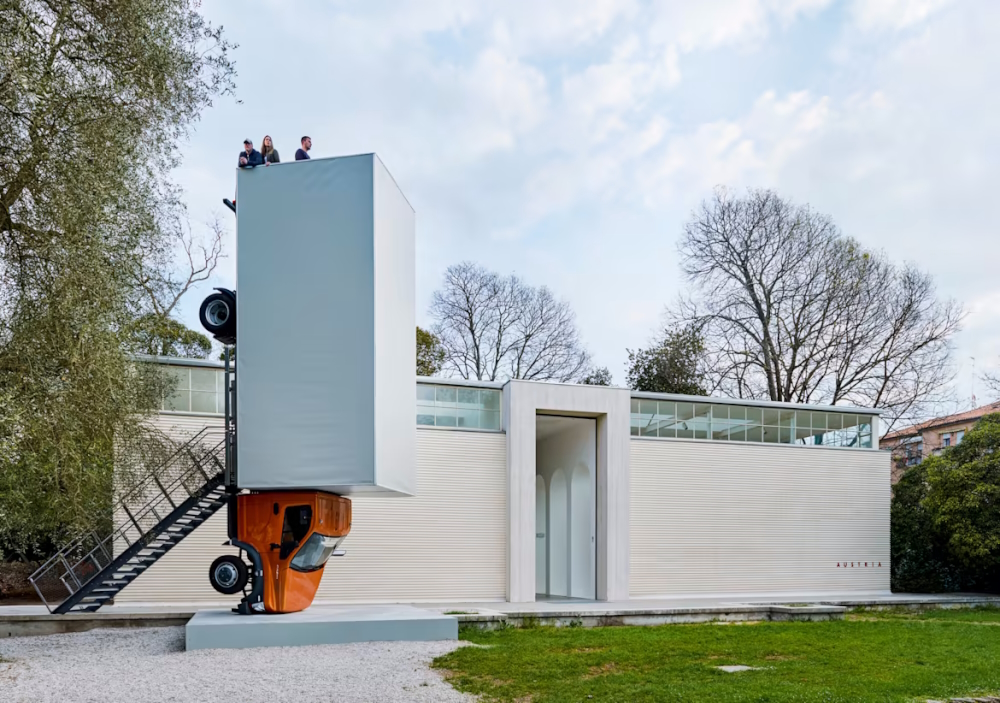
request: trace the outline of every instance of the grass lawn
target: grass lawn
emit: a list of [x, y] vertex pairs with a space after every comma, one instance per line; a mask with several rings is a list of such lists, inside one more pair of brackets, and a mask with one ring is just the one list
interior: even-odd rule
[[[956, 610], [856, 612], [843, 621], [807, 623], [777, 623], [674, 625], [651, 627], [557, 628], [510, 629], [492, 632], [464, 631], [461, 639], [483, 646], [462, 648], [435, 661], [458, 690], [483, 695], [485, 700], [546, 702], [553, 701], [855, 701], [906, 702], [1000, 693], [1000, 608]], [[723, 665], [747, 665], [761, 669], [728, 674], [714, 668]]]

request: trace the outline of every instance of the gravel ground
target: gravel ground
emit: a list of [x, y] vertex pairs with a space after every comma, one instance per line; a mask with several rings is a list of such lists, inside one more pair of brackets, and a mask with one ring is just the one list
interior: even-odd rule
[[401, 642], [226, 650], [184, 651], [184, 629], [179, 627], [128, 630], [109, 629], [59, 635], [0, 639], [0, 699], [3, 703], [91, 701], [133, 703], [176, 701], [242, 703], [287, 701], [292, 702], [472, 701], [471, 697], [456, 692], [428, 665], [433, 658], [462, 646], [457, 642]]

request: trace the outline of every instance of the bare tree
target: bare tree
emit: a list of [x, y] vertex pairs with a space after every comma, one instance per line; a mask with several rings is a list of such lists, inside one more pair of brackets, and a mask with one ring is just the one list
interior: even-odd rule
[[144, 305], [160, 318], [167, 319], [185, 294], [196, 284], [209, 279], [223, 256], [222, 247], [226, 229], [217, 216], [207, 224], [208, 236], [197, 236], [186, 219], [176, 218], [163, 228], [163, 236], [157, 239], [158, 244], [137, 266], [136, 283], [145, 296]]
[[1000, 373], [996, 372], [984, 372], [979, 377], [985, 384], [990, 392], [992, 398], [1000, 398]]
[[853, 404], [884, 409], [884, 430], [898, 421], [918, 418], [944, 393], [953, 376], [950, 339], [960, 326], [962, 311], [957, 302], [937, 300], [931, 277], [908, 264], [896, 265], [880, 252], [865, 250], [854, 240], [843, 236], [829, 217], [783, 199], [771, 190], [751, 190], [742, 198], [721, 187], [691, 216], [680, 245], [683, 270], [693, 289], [671, 312], [671, 318], [699, 328], [709, 354], [713, 387], [731, 396], [803, 403]]
[[439, 339], [446, 355], [445, 367], [463, 378], [494, 381], [508, 379], [576, 381], [589, 371], [589, 355], [583, 347], [575, 323], [575, 316], [567, 301], [558, 300], [546, 287], [533, 288], [513, 275], [504, 277], [471, 262], [464, 262], [447, 268], [442, 287], [433, 296], [430, 313], [435, 322], [433, 332]]

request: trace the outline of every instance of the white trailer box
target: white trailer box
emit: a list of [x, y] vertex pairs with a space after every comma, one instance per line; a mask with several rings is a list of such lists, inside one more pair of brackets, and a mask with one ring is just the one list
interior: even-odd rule
[[253, 489], [319, 489], [341, 494], [362, 492], [415, 493], [415, 213], [378, 157], [369, 154], [285, 163], [237, 172], [237, 462], [239, 487]]

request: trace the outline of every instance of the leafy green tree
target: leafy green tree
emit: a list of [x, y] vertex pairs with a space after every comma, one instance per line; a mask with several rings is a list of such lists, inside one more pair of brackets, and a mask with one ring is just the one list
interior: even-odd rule
[[891, 585], [893, 592], [932, 593], [958, 591], [961, 586], [961, 573], [949, 563], [946, 546], [942, 533], [936, 526], [934, 516], [925, 504], [929, 488], [927, 477], [927, 467], [922, 464], [908, 469], [894, 487], [890, 513], [891, 529], [890, 549], [892, 570]]
[[232, 91], [234, 71], [228, 56], [231, 46], [199, 14], [196, 0], [4, 0], [0, 7], [0, 121], [3, 151], [0, 160], [0, 552], [29, 557], [106, 518], [116, 447], [129, 446], [142, 431], [142, 417], [158, 406], [165, 382], [152, 366], [130, 362], [136, 320], [154, 311], [141, 280], [170, 281], [168, 272], [151, 275], [163, 260], [180, 205], [168, 171], [178, 160], [177, 142], [214, 96]]
[[631, 389], [652, 392], [698, 395], [706, 395], [704, 367], [705, 346], [701, 335], [692, 327], [666, 329], [661, 338], [649, 349], [627, 350], [629, 355], [627, 381]]
[[581, 379], [580, 383], [584, 385], [589, 385], [610, 386], [612, 383], [612, 376], [610, 370], [606, 367], [595, 367], [586, 375]]
[[431, 377], [438, 375], [443, 367], [445, 360], [445, 352], [437, 336], [417, 326], [416, 331], [416, 372], [418, 376]]
[[892, 536], [893, 589], [911, 591], [1000, 590], [1000, 413], [984, 416], [965, 436], [961, 443], [927, 459], [918, 466], [907, 470], [895, 487], [891, 514]]
[[212, 348], [211, 340], [205, 335], [190, 329], [176, 320], [153, 313], [149, 313], [136, 320], [134, 334], [138, 352], [150, 355], [206, 359], [210, 355]]
[[923, 463], [930, 489], [925, 500], [926, 509], [934, 515], [935, 527], [948, 537], [947, 546], [951, 559], [977, 581], [1000, 573], [1000, 413], [984, 416], [965, 436], [962, 442], [939, 455], [931, 457]]

